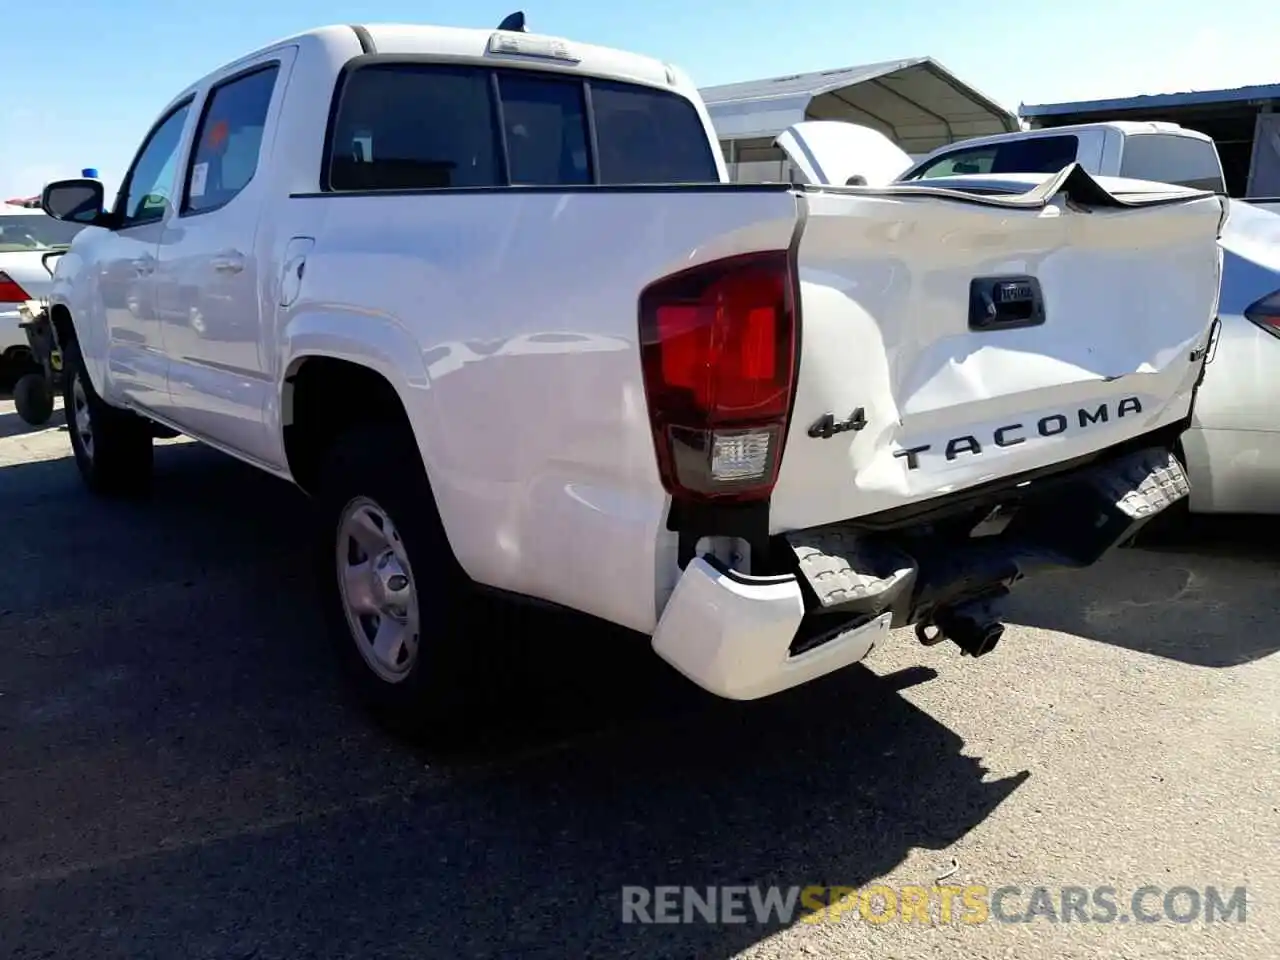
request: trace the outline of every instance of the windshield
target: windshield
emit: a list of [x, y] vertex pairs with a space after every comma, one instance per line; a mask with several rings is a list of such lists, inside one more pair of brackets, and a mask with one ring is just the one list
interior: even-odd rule
[[43, 250], [70, 244], [74, 236], [82, 229], [82, 225], [67, 223], [42, 215], [0, 215], [0, 253], [34, 250]]

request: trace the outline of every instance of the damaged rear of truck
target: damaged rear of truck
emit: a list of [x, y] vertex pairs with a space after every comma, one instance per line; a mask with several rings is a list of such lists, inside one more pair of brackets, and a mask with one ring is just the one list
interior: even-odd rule
[[[672, 503], [667, 526], [678, 533], [681, 574], [655, 631], [654, 648], [669, 661], [723, 696], [750, 698], [784, 689], [863, 657], [892, 628], [913, 625], [921, 643], [951, 641], [971, 657], [989, 653], [1001, 637], [1000, 602], [1027, 575], [1089, 566], [1190, 490], [1175, 451], [1205, 366], [1215, 328], [1223, 204], [1214, 196], [1132, 181], [1107, 188], [1074, 165], [1026, 192], [808, 186], [800, 193], [802, 216], [792, 246], [745, 268], [775, 272], [776, 393], [758, 390], [743, 402], [734, 369], [756, 355], [744, 344], [735, 362], [731, 332], [695, 387], [705, 396], [727, 398], [705, 415], [702, 434], [660, 415], [655, 437]], [[704, 287], [666, 279], [641, 300], [641, 324], [653, 332], [689, 309], [671, 303], [709, 303]], [[661, 332], [646, 336], [649, 403], [665, 407], [673, 373], [689, 360], [668, 357]], [[745, 298], [737, 316], [731, 286], [712, 325], [749, 330], [766, 297]], [[767, 449], [755, 478], [744, 483], [703, 481]]]

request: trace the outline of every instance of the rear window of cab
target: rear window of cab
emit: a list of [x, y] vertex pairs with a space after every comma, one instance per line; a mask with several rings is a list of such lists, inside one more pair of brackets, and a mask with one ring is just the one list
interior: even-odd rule
[[330, 135], [324, 185], [331, 191], [420, 190], [522, 186], [628, 185], [719, 182], [719, 175], [709, 137], [694, 104], [678, 94], [637, 84], [584, 78], [544, 72], [453, 65], [390, 62], [366, 64], [348, 72], [339, 90]]

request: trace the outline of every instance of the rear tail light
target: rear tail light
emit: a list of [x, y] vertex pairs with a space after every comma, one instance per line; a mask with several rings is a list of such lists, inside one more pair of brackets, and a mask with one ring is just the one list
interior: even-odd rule
[[1251, 322], [1265, 330], [1274, 336], [1280, 338], [1280, 291], [1276, 291], [1250, 305], [1244, 312], [1245, 317]]
[[640, 296], [640, 343], [645, 389], [661, 478], [665, 489], [676, 499], [725, 502], [767, 499], [776, 483], [795, 384], [797, 325], [789, 254], [780, 251], [730, 257], [675, 274], [649, 285]]
[[0, 271], [0, 303], [23, 303], [31, 299], [22, 286], [11, 278], [7, 273]]

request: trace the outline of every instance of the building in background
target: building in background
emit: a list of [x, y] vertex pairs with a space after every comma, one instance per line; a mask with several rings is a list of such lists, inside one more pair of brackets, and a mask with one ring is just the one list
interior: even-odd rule
[[1280, 197], [1280, 83], [1223, 90], [1174, 93], [1077, 102], [1022, 105], [1017, 112], [1033, 128], [1046, 128], [1083, 123], [1124, 120], [1173, 122], [1213, 137], [1220, 154], [1229, 195], [1241, 198]]
[[775, 138], [793, 124], [807, 120], [843, 120], [867, 126], [885, 134], [907, 153], [917, 157], [944, 145], [973, 137], [1021, 130], [1017, 115], [958, 79], [932, 58], [922, 57], [710, 87], [700, 91], [709, 111], [732, 180], [746, 182], [789, 181], [792, 175], [784, 153], [774, 145]]

